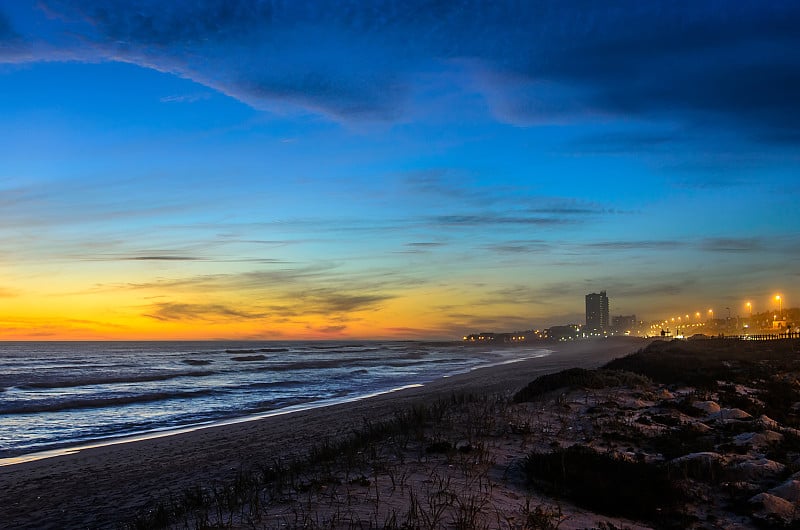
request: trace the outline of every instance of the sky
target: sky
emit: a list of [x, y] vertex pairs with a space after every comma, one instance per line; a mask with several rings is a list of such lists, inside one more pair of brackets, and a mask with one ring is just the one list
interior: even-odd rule
[[584, 295], [606, 289], [613, 315], [634, 314], [647, 321], [697, 311], [744, 315], [747, 300], [756, 312], [776, 310], [775, 294], [781, 294], [783, 307], [798, 306], [800, 277], [800, 4], [793, 1], [464, 1], [0, 0], [0, 339], [454, 339], [471, 332], [524, 330], [584, 321]]

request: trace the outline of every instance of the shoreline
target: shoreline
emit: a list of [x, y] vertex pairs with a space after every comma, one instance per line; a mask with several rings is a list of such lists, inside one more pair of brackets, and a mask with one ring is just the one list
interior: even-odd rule
[[98, 438], [72, 443], [66, 442], [62, 445], [57, 445], [49, 449], [38, 450], [0, 458], [0, 468], [17, 465], [22, 463], [74, 454], [90, 449], [142, 441], [190, 433], [205, 429], [225, 426], [266, 419], [277, 416], [360, 401], [413, 388], [421, 388], [432, 383], [480, 370], [543, 358], [555, 352], [548, 348], [536, 348], [540, 353], [531, 356], [511, 359], [474, 366], [464, 370], [441, 375], [433, 379], [349, 396], [324, 399], [299, 403], [275, 409], [201, 422]]
[[572, 367], [594, 368], [610, 360], [643, 348], [650, 340], [630, 338], [614, 338], [554, 345], [549, 356], [473, 370], [433, 381], [420, 387], [408, 388], [363, 399], [223, 425], [209, 425], [189, 432], [83, 449], [77, 452], [0, 467], [0, 520], [14, 528], [33, 528], [110, 527], [130, 519], [155, 500], [179, 493], [198, 484], [219, 484], [232, 479], [240, 471], [260, 462], [283, 461], [302, 456], [315, 444], [347, 435], [366, 421], [378, 422], [423, 400], [428, 402], [458, 393], [505, 394], [516, 391], [540, 375]]
[[[425, 383], [418, 383], [346, 398], [334, 398], [293, 405], [274, 410], [206, 422], [127, 434], [127, 435], [100, 438], [82, 443], [22, 454], [15, 456], [0, 458], [0, 468], [51, 458], [76, 454], [87, 450], [104, 447], [138, 442], [191, 433], [207, 429], [263, 420], [278, 416], [355, 402], [409, 389], [423, 387]], [[443, 379], [450, 377], [445, 375]]]

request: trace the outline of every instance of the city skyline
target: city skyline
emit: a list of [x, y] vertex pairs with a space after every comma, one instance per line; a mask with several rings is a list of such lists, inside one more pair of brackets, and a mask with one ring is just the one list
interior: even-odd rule
[[739, 336], [758, 335], [773, 338], [782, 333], [800, 333], [800, 307], [783, 307], [784, 296], [777, 294], [772, 296], [771, 301], [778, 305], [774, 308], [769, 307], [761, 311], [749, 300], [742, 305], [746, 313], [735, 312], [729, 307], [724, 307], [721, 314], [712, 308], [702, 311], [691, 311], [666, 316], [638, 318], [636, 314], [621, 314], [611, 311], [613, 299], [604, 289], [597, 293], [586, 293], [584, 323], [568, 321], [538, 326], [534, 324], [525, 329], [497, 329], [468, 332], [461, 340], [468, 342], [480, 342], [486, 340], [500, 340], [504, 342], [527, 342], [553, 339], [549, 333], [553, 329], [573, 335], [577, 338], [592, 338], [600, 336], [627, 335], [656, 337], [661, 336], [684, 338], [688, 330], [688, 335], [697, 334], [701, 336], [708, 332], [712, 335]]
[[0, 1], [0, 339], [235, 339], [456, 338], [475, 329], [519, 330], [584, 320], [584, 294], [605, 290], [613, 296], [612, 314], [652, 320], [703, 311], [738, 314], [798, 306], [799, 210], [800, 114], [800, 7], [792, 2], [616, 3], [614, 8], [583, 2], [362, 2], [114, 1]]

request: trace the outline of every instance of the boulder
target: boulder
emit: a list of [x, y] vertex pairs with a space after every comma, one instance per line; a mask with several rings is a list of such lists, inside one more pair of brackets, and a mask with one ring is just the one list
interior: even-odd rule
[[750, 414], [740, 409], [736, 408], [728, 409], [730, 408], [720, 409], [717, 413], [710, 414], [708, 419], [723, 421], [732, 420], [738, 420], [751, 419], [752, 417]]
[[776, 521], [785, 524], [792, 522], [795, 518], [795, 505], [791, 502], [769, 493], [759, 493], [750, 499], [749, 503], [755, 506], [758, 510], [753, 514], [756, 518], [768, 521]]
[[680, 473], [683, 477], [706, 481], [712, 481], [719, 477], [723, 469], [723, 465], [725, 461], [725, 457], [716, 452], [699, 452], [685, 455], [674, 459], [669, 462], [669, 468], [674, 472]]
[[703, 434], [707, 433], [713, 430], [711, 427], [701, 422], [694, 421], [686, 424], [687, 428], [688, 428], [695, 432]]
[[741, 480], [762, 481], [773, 479], [784, 471], [786, 467], [782, 464], [765, 458], [757, 458], [750, 460], [746, 460], [733, 466], [733, 471], [737, 474], [737, 478]]
[[740, 446], [749, 445], [755, 448], [765, 447], [771, 443], [779, 441], [783, 439], [783, 435], [773, 431], [766, 431], [762, 433], [749, 432], [740, 434], [733, 438], [733, 444]]
[[705, 462], [710, 463], [717, 462], [721, 462], [725, 459], [721, 454], [714, 452], [698, 452], [696, 453], [692, 453], [676, 458], [672, 460], [673, 463], [688, 462], [690, 461], [695, 462]]
[[780, 426], [778, 422], [772, 419], [765, 415], [761, 415], [757, 420], [760, 425], [767, 429], [776, 429]]
[[721, 408], [717, 402], [713, 401], [695, 401], [691, 405], [703, 412], [707, 415], [715, 414], [720, 412]]
[[794, 479], [790, 479], [780, 485], [768, 491], [771, 494], [793, 503], [796, 505], [800, 505], [800, 480]]
[[674, 399], [675, 395], [666, 389], [663, 389], [657, 394], [658, 398], [665, 400], [670, 400]]

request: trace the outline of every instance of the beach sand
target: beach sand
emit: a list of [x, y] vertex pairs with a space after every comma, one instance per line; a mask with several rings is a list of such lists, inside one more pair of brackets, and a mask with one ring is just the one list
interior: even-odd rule
[[595, 368], [611, 359], [642, 349], [649, 341], [630, 337], [548, 345], [554, 352], [549, 357], [480, 369], [413, 388], [358, 401], [240, 423], [205, 428], [187, 433], [133, 442], [86, 449], [77, 453], [0, 467], [0, 525], [4, 528], [113, 528], [127, 521], [158, 501], [197, 485], [222, 484], [257, 463], [302, 457], [314, 443], [347, 435], [368, 420], [374, 422], [390, 418], [396, 412], [421, 402], [430, 403], [439, 398], [463, 392], [475, 394], [512, 393], [539, 376], [571, 367]]

